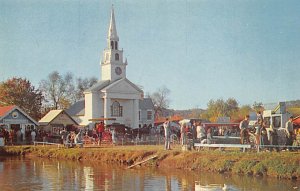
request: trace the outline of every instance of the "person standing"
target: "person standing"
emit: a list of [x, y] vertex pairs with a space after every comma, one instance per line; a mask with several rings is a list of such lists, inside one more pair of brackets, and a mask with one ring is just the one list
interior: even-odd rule
[[[287, 146], [292, 146], [293, 144], [293, 130], [294, 132], [293, 124], [292, 119], [293, 121], [293, 117], [290, 117], [288, 121], [286, 122], [285, 127], [286, 134], [287, 138], [286, 143]], [[286, 148], [289, 149], [291, 148]]]
[[65, 145], [67, 148], [72, 147], [71, 133], [68, 133], [66, 137]]
[[259, 111], [258, 110], [257, 115], [256, 126], [257, 124], [256, 129], [255, 136], [256, 140], [256, 144], [259, 145], [260, 145], [261, 139], [261, 133], [262, 127], [264, 123], [263, 121], [263, 117], [261, 111]]
[[97, 127], [96, 131], [97, 129], [98, 139], [98, 146], [100, 144], [101, 145], [102, 138], [104, 130], [104, 123], [101, 121], [98, 125], [97, 123]]
[[116, 131], [115, 127], [112, 127], [111, 129], [112, 141], [113, 145], [115, 145], [117, 141], [116, 138], [117, 140], [116, 135]]
[[278, 138], [277, 131], [274, 127], [273, 129], [273, 125], [270, 125], [270, 129], [269, 132], [270, 136], [269, 141], [270, 146], [269, 150], [272, 151], [273, 151], [273, 146], [275, 146], [275, 149], [278, 153], [279, 149], [278, 146], [277, 148], [278, 144]]
[[82, 149], [83, 146], [82, 139], [82, 135], [80, 130], [75, 136], [74, 142], [75, 144], [79, 144]]
[[202, 143], [200, 142], [206, 138], [206, 133], [205, 129], [201, 123], [202, 122], [199, 122], [196, 128], [197, 132], [197, 138], [199, 143]]
[[246, 115], [244, 119], [244, 121], [243, 119], [240, 123], [239, 129], [240, 128], [241, 144], [245, 144], [247, 141], [249, 144], [250, 140], [249, 142], [248, 130], [249, 120], [249, 115]]
[[170, 129], [171, 125], [169, 120], [167, 117], [166, 120], [163, 125], [164, 129], [165, 139], [165, 150], [170, 150], [170, 133], [171, 135]]
[[36, 134], [35, 130], [32, 130], [31, 133], [31, 140], [33, 144], [35, 142]]
[[186, 144], [186, 125], [187, 124], [183, 123], [180, 128], [180, 136], [181, 144], [182, 146]]
[[212, 127], [208, 127], [207, 132], [207, 144], [211, 144], [212, 142]]
[[196, 131], [197, 123], [195, 119], [192, 123], [191, 130], [193, 142], [194, 144], [196, 137], [197, 139], [197, 135]]
[[17, 139], [17, 144], [21, 144], [22, 134], [21, 130], [19, 128], [16, 133]]

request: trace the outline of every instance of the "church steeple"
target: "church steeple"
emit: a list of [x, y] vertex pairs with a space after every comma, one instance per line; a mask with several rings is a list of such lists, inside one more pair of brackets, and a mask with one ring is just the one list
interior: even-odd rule
[[115, 18], [114, 11], [114, 7], [112, 6], [111, 10], [111, 14], [108, 32], [107, 41], [107, 47], [103, 52], [103, 58], [101, 62], [101, 79], [103, 80], [107, 80], [114, 81], [122, 78], [126, 78], [126, 71], [127, 59], [124, 63], [123, 58], [123, 49], [120, 50], [118, 44], [119, 46], [119, 39], [116, 28]]
[[[111, 12], [110, 25], [109, 23], [108, 37], [107, 39], [110, 45], [112, 41], [115, 42], [119, 41], [119, 38], [117, 34], [117, 31], [115, 22], [114, 9], [113, 4], [112, 7]], [[113, 47], [112, 49], [114, 49]]]

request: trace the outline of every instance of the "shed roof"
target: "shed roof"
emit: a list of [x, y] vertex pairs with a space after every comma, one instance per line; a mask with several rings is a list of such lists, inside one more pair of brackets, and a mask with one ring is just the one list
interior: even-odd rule
[[26, 113], [21, 109], [17, 106], [15, 105], [11, 105], [9, 106], [4, 106], [0, 107], [0, 120], [1, 120], [11, 113], [12, 111], [17, 110], [30, 120], [32, 122], [37, 125], [38, 125], [38, 123]]
[[0, 117], [4, 116], [14, 108], [17, 106], [14, 105], [9, 105], [11, 106], [6, 106], [0, 107]]
[[78, 125], [78, 124], [68, 113], [63, 110], [52, 110], [48, 112], [39, 122], [40, 125], [47, 125], [53, 121], [56, 117], [62, 113], [65, 113], [73, 122], [74, 120], [74, 123]]

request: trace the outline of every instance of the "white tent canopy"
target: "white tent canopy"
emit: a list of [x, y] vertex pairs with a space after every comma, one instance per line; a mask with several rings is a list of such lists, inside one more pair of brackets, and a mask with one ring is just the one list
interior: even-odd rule
[[191, 122], [190, 121], [192, 120], [188, 119], [184, 119], [180, 121], [179, 122], [180, 125], [185, 125], [183, 124], [190, 126], [191, 126]]

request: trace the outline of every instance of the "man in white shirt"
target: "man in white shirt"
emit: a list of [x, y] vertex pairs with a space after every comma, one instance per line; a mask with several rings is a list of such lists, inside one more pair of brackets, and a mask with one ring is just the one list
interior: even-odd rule
[[165, 150], [170, 150], [170, 136], [171, 132], [170, 131], [171, 125], [169, 120], [168, 119], [167, 117], [166, 120], [163, 125], [164, 129], [165, 139]]

